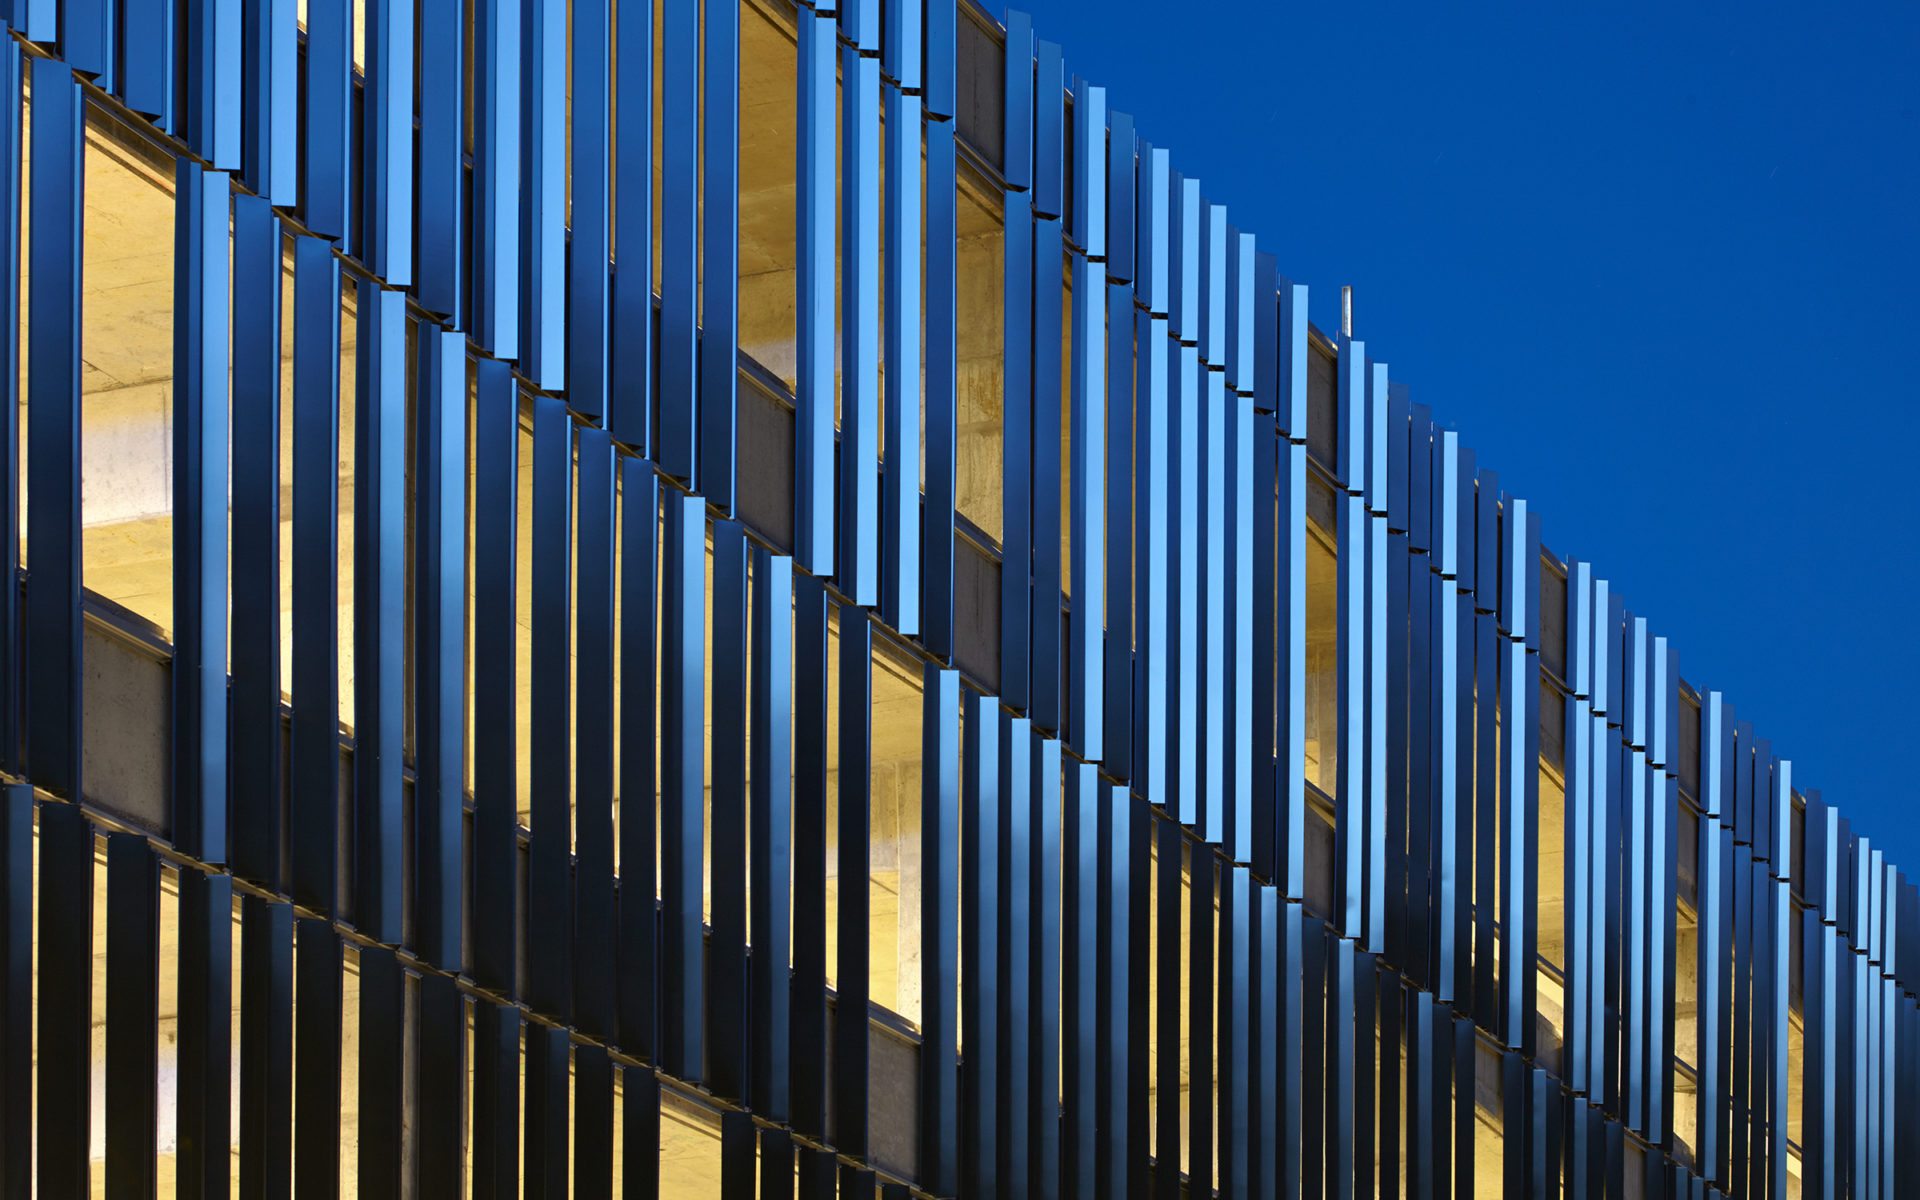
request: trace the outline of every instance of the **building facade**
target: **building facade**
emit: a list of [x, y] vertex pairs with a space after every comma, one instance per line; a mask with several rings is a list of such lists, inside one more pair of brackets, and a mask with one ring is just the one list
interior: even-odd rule
[[1715, 693], [1683, 680], [1675, 648], [1589, 564], [1545, 549], [1541, 521], [1351, 330], [1310, 327], [1307, 289], [1282, 277], [1287, 231], [1243, 232], [1196, 181], [1030, 27], [943, 0], [0, 0], [0, 231], [7, 587], [0, 589], [0, 1191], [7, 1195], [604, 1196], [1894, 1197], [1920, 1194], [1920, 892]]

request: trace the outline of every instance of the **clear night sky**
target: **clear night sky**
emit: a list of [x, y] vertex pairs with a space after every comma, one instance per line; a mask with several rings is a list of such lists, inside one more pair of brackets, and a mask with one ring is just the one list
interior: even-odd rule
[[1920, 7], [1911, 4], [1598, 6], [1299, 4], [1146, 0], [1027, 0], [1037, 36], [1062, 43], [1068, 71], [1109, 87], [1109, 107], [1135, 115], [1141, 132], [1278, 257], [1282, 272], [1313, 287], [1313, 320], [1335, 329], [1340, 285], [1354, 285], [1357, 337], [1542, 514], [1545, 543], [1561, 556], [1587, 559], [1678, 649], [1683, 676], [1702, 689], [1718, 689], [1793, 764], [1796, 785], [1821, 790], [1911, 874], [1920, 870], [1916, 711], [1920, 683], [1920, 504], [1920, 390], [1913, 361], [1920, 318]]

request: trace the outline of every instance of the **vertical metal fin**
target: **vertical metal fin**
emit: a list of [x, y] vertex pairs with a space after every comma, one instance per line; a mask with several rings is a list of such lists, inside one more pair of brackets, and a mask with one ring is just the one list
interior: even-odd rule
[[31, 129], [29, 304], [28, 317], [28, 470], [33, 498], [27, 509], [27, 570], [35, 585], [26, 592], [24, 643], [34, 650], [25, 663], [26, 764], [38, 786], [74, 800], [81, 795], [82, 634], [81, 629], [81, 319], [85, 109], [78, 81], [58, 59], [35, 59], [32, 68], [33, 119]]
[[227, 860], [227, 663], [229, 295], [229, 188], [225, 173], [207, 172], [183, 157], [176, 170], [174, 447], [172, 728], [174, 831], [176, 845], [204, 861], [218, 864]]
[[293, 859], [291, 898], [301, 905], [331, 915], [336, 911], [338, 888], [339, 689], [338, 674], [338, 513], [341, 291], [340, 264], [328, 242], [304, 236], [295, 240], [293, 365], [291, 639], [293, 709], [291, 747], [290, 841]]

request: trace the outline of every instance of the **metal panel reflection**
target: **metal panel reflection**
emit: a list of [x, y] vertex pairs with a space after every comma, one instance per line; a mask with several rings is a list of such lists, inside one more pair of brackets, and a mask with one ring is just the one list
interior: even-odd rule
[[[1017, 13], [1004, 29], [948, 0], [820, 0], [773, 19], [693, 1], [369, 0], [363, 41], [338, 3], [300, 23], [292, 0], [118, 6], [32, 0], [0, 57], [0, 266], [35, 232], [1, 359], [28, 374], [6, 421], [8, 552], [0, 761], [8, 772], [0, 946], [12, 1036], [0, 1110], [0, 1175], [13, 1191], [80, 1192], [98, 1167], [110, 1191], [149, 1192], [164, 1172], [165, 979], [178, 997], [175, 1168], [184, 1193], [226, 1188], [235, 1104], [240, 1191], [329, 1190], [345, 1169], [371, 1195], [470, 1172], [474, 1193], [612, 1189], [643, 1196], [677, 1184], [683, 1139], [708, 1138], [724, 1194], [1141, 1195], [1557, 1194], [1898, 1195], [1915, 1190], [1920, 893], [1717, 694], [1684, 684], [1676, 649], [1587, 563], [1544, 553], [1539, 518], [1351, 336], [1313, 331], [1305, 292]], [[149, 629], [125, 621], [83, 535], [82, 451], [107, 409], [83, 398], [82, 344], [114, 340], [83, 271], [89, 147], [175, 167], [163, 604]], [[791, 364], [742, 358], [742, 269], [792, 322]], [[162, 694], [122, 745], [82, 742], [142, 694], [106, 673], [128, 654]], [[144, 729], [159, 741], [157, 804], [124, 805], [118, 768]], [[895, 948], [908, 1014], [876, 1013]], [[753, 517], [791, 486], [792, 537]], [[353, 433], [342, 445], [342, 369], [353, 363]], [[112, 1098], [92, 1146], [96, 1068]], [[907, 665], [874, 678], [874, 640]], [[23, 147], [28, 52], [36, 120]]]

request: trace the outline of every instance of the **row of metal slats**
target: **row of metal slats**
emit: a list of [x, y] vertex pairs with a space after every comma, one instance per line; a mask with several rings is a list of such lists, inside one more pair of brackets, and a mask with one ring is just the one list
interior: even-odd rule
[[[177, 846], [211, 863], [227, 857], [227, 690], [204, 679], [225, 674], [225, 508], [206, 499], [227, 490], [225, 403], [195, 407], [224, 374], [228, 310], [234, 315], [234, 493], [258, 496], [235, 524], [234, 551], [234, 685], [245, 699], [262, 698], [235, 715], [266, 720], [235, 738], [234, 775], [245, 782], [242, 796], [278, 779], [278, 301], [280, 301], [280, 225], [267, 205], [242, 195], [234, 207], [234, 297], [228, 308], [227, 178], [182, 160], [179, 171], [179, 373], [183, 419], [177, 422]], [[355, 387], [355, 440], [362, 460], [357, 478], [355, 656], [360, 661], [352, 876], [342, 876], [330, 817], [338, 789], [332, 702], [302, 704], [295, 737], [292, 884], [322, 914], [348, 913], [366, 934], [398, 941], [403, 865], [399, 807], [399, 606], [406, 332], [399, 295], [359, 277], [359, 379]], [[242, 1175], [252, 1191], [282, 1188], [299, 1139], [302, 1160], [352, 1169], [374, 1195], [399, 1191], [401, 975], [398, 958], [382, 947], [361, 946], [361, 1141], [342, 1163], [342, 1147], [325, 1124], [287, 1121], [294, 1105], [294, 1052], [300, 1054], [300, 1106], [337, 1109], [342, 940], [325, 920], [301, 920], [297, 959], [289, 906], [248, 898], [243, 922]], [[61, 451], [78, 463], [79, 224], [84, 96], [57, 61], [41, 61], [36, 420], [62, 423], [35, 439], [47, 536], [37, 536], [35, 565], [47, 585], [36, 589], [50, 622], [35, 622], [36, 634], [63, 634], [36, 657], [46, 679], [43, 727], [31, 737], [35, 776], [79, 794], [77, 503], [59, 503]], [[52, 1054], [60, 1052], [60, 1029], [74, 1033], [73, 1052], [85, 1056], [87, 927], [99, 919], [108, 929], [110, 1086], [126, 1100], [113, 1106], [108, 1130], [109, 1187], [142, 1190], [154, 1174], [154, 963], [160, 862], [143, 836], [115, 832], [108, 837], [108, 909], [92, 913], [94, 834], [74, 807], [50, 804], [43, 811], [42, 902], [61, 900], [55, 939], [76, 949], [65, 978], [80, 988], [60, 996], [60, 961], [51, 956], [41, 1003], [61, 1011], [47, 1023]], [[305, 237], [295, 245], [294, 520], [298, 583], [292, 643], [300, 680], [318, 680], [330, 696], [338, 637], [329, 606], [311, 601], [330, 580], [339, 535], [333, 477], [337, 452], [342, 272], [332, 253]], [[196, 1192], [225, 1186], [232, 892], [227, 878], [182, 869], [180, 880], [180, 1180]], [[464, 461], [467, 350], [462, 334], [448, 330], [422, 343], [420, 491], [437, 502], [419, 507], [422, 631], [457, 663], [461, 641], [462, 542], [443, 535], [464, 525], [465, 483], [444, 464]], [[458, 966], [461, 731], [442, 717], [437, 756], [420, 755], [420, 784], [451, 771], [452, 783], [422, 792], [419, 937], [433, 961]], [[411, 167], [411, 143], [369, 137], [364, 256], [390, 284], [406, 284], [412, 215], [405, 177], [386, 176], [388, 166]], [[63, 1114], [60, 1132], [43, 1118], [40, 1129], [42, 1183], [53, 1190], [85, 1184], [87, 1069], [48, 1074], [42, 1114]], [[325, 23], [309, 39], [308, 147], [345, 143], [347, 83], [344, 28]], [[529, 1091], [547, 1136], [528, 1138], [528, 1159], [551, 1184], [565, 1179], [564, 1034], [551, 1030], [529, 1045], [545, 1091]], [[374, 14], [368, 104], [383, 116], [410, 113], [413, 56], [388, 56], [388, 39], [413, 33], [411, 10], [395, 5]], [[282, 833], [272, 805], [237, 803], [231, 832], [235, 867], [270, 887], [279, 887]], [[580, 1121], [580, 1166], [602, 1162], [611, 1174], [611, 1074], [593, 1069], [593, 1050], [582, 1050], [580, 1116], [606, 1111], [610, 1119]], [[350, 166], [344, 156], [321, 156], [300, 211], [307, 228], [346, 230], [355, 216], [339, 201]], [[188, 111], [189, 135], [205, 157], [237, 157], [240, 110], [226, 90]], [[247, 52], [266, 62], [277, 51], [286, 65], [281, 83], [292, 84], [292, 7], [249, 6]], [[273, 149], [293, 146], [266, 113], [292, 120], [292, 104], [259, 104], [249, 112], [260, 145], [247, 180], [288, 201], [290, 179], [268, 187]], [[510, 375], [493, 375], [492, 404], [505, 415], [494, 455], [493, 493], [513, 477], [516, 397]], [[26, 1109], [11, 1088], [5, 1158], [10, 1177], [24, 1177], [29, 1159]], [[422, 1126], [422, 1149], [457, 1170], [458, 1123], [431, 1116]], [[422, 730], [430, 735], [433, 714], [463, 706], [463, 684], [439, 671], [442, 685], [422, 688]], [[16, 788], [10, 848], [17, 858], [30, 846], [32, 794]], [[239, 38], [238, 6], [196, 8], [192, 16], [223, 20], [218, 30], [192, 26], [192, 34]], [[33, 872], [25, 859], [10, 873], [10, 914], [26, 914]], [[447, 1006], [466, 1006], [444, 974], [421, 980], [446, 1021]], [[433, 1062], [441, 1071], [459, 1071], [460, 1046], [441, 1046]], [[14, 129], [19, 129], [19, 53], [10, 43]], [[571, 461], [563, 458], [545, 492], [565, 496]], [[21, 961], [11, 976], [20, 1010], [32, 977]], [[643, 1107], [631, 1122], [636, 1150], [649, 1136]], [[126, 90], [138, 110], [138, 64], [127, 62]], [[204, 72], [208, 86], [235, 84], [238, 71]], [[291, 994], [296, 964], [303, 983], [297, 1028]], [[332, 1171], [304, 1174], [301, 1187], [327, 1187]], [[571, 434], [540, 436], [540, 446], [570, 449]], [[194, 44], [198, 64], [233, 52]], [[514, 1129], [511, 1104], [493, 1104], [493, 1116]], [[535, 523], [566, 533], [566, 512]], [[508, 1052], [518, 1074], [518, 1020]], [[74, 303], [63, 320], [53, 287]], [[511, 521], [511, 493], [492, 509]], [[263, 79], [260, 96], [290, 100]], [[58, 346], [75, 350], [64, 373]]]
[[[723, 1192], [872, 1195], [865, 889], [842, 890], [830, 1063], [826, 982], [829, 630], [838, 630], [838, 877], [868, 874], [874, 613], [926, 647], [921, 1185], [936, 1194], [1176, 1194], [1185, 1172], [1234, 1194], [1365, 1193], [1398, 1182], [1399, 1120], [1415, 1196], [1471, 1191], [1476, 1092], [1485, 1055], [1498, 1062], [1508, 1191], [1616, 1191], [1639, 1142], [1649, 1194], [1784, 1195], [1792, 932], [1801, 929], [1808, 1097], [1800, 1146], [1812, 1194], [1897, 1195], [1912, 1180], [1896, 1101], [1914, 1081], [1920, 1017], [1898, 974], [1917, 926], [1913, 887], [1815, 796], [1808, 807], [1808, 879], [1792, 870], [1791, 768], [1710, 696], [1702, 739], [1700, 1015], [1695, 1171], [1673, 1149], [1678, 663], [1664, 641], [1575, 563], [1568, 620], [1568, 1090], [1536, 1063], [1539, 713], [1541, 712], [1539, 519], [1344, 338], [1338, 355], [1339, 773], [1331, 924], [1305, 908], [1306, 296], [1015, 14], [1007, 38], [1005, 460], [1000, 699], [962, 690], [954, 642], [955, 7], [849, 0], [800, 10], [795, 563], [759, 543], [733, 512], [738, 9], [666, 0], [662, 299], [651, 293], [651, 13], [617, 23], [605, 0], [488, 0], [475, 6], [472, 222], [466, 222], [460, 5], [373, 0], [357, 92], [349, 6], [316, 5], [301, 73], [291, 0], [17, 1], [10, 11], [66, 61], [35, 57], [28, 381], [31, 504], [24, 639], [7, 588], [6, 754], [35, 784], [80, 796], [80, 277], [88, 104], [76, 74], [178, 135], [173, 849], [299, 904], [247, 892], [242, 903], [240, 1044], [223, 1010], [231, 993], [232, 880], [9, 786], [3, 957], [7, 1028], [26, 1030], [34, 886], [40, 890], [40, 1182], [50, 1192], [86, 1187], [93, 927], [108, 956], [106, 1170], [113, 1189], [152, 1185], [158, 915], [163, 871], [178, 876], [182, 1160], [188, 1186], [215, 1189], [229, 1104], [241, 1111], [240, 1170], [248, 1194], [353, 1170], [369, 1195], [402, 1190], [402, 1125], [417, 1121], [419, 1170], [458, 1170], [463, 1116], [451, 1105], [408, 1112], [401, 1085], [409, 972], [418, 971], [421, 1079], [459, 1090], [469, 1050], [448, 1031], [473, 1018], [472, 1180], [479, 1194], [611, 1180], [614, 1136], [643, 1192], [658, 1148], [660, 1078], [594, 1042], [606, 1040], [731, 1106], [720, 1124]], [[354, 772], [348, 854], [341, 856], [337, 607], [341, 301], [357, 308]], [[291, 681], [279, 678], [279, 331], [283, 233], [293, 233]], [[462, 895], [466, 457], [473, 408], [474, 882]], [[522, 912], [514, 580], [534, 581], [528, 900]], [[338, 1160], [346, 953], [358, 959], [361, 1128], [356, 1159]], [[9, 260], [18, 263], [22, 47], [0, 69]], [[25, 1088], [9, 1088], [0, 1175], [25, 1187]], [[402, 798], [406, 639], [413, 637], [414, 778], [410, 857]], [[411, 564], [406, 559], [406, 341], [416, 344]], [[532, 562], [516, 562], [523, 435], [532, 472]], [[296, 683], [285, 827], [278, 794], [283, 683]], [[712, 783], [712, 943], [701, 916]], [[919, 176], [881, 163], [926, 155], [924, 276]], [[1407, 1047], [1405, 1097], [1374, 1041]], [[1159, 1108], [1147, 1112], [1146, 1045], [1160, 1048]]]
[[[390, 858], [400, 847], [398, 622], [401, 613], [397, 589], [405, 568], [399, 557], [402, 492], [399, 489], [403, 430], [400, 390], [405, 361], [400, 356], [406, 332], [398, 294], [362, 284], [359, 287], [361, 377], [357, 388], [359, 421], [355, 430], [361, 467], [358, 483], [364, 498], [355, 506], [359, 553], [357, 564], [356, 656], [364, 668], [359, 675], [358, 706], [361, 720], [355, 789], [358, 838], [355, 855], [353, 918], [365, 931], [385, 940], [399, 940], [400, 862]], [[309, 598], [294, 603], [303, 612], [294, 622], [295, 671], [305, 679], [332, 680], [332, 608], [311, 598], [322, 594], [317, 585], [332, 579], [332, 548], [340, 534], [335, 519], [332, 464], [339, 452], [334, 430], [337, 430], [340, 267], [329, 251], [308, 239], [300, 239], [295, 248], [295, 522], [300, 527], [293, 558], [300, 585], [295, 591]], [[273, 528], [272, 514], [278, 510], [278, 482], [272, 468], [272, 455], [277, 453], [278, 353], [260, 353], [268, 330], [277, 342], [280, 254], [279, 224], [256, 202], [240, 197], [237, 218], [240, 269], [236, 297], [236, 330], [257, 331], [257, 336], [237, 338], [236, 393], [266, 403], [250, 403], [235, 411], [248, 414], [244, 425], [236, 419], [235, 442], [245, 452], [236, 452], [236, 487], [254, 486], [262, 497], [263, 525]], [[296, 724], [303, 729], [293, 739], [294, 774], [303, 782], [295, 787], [294, 828], [309, 833], [295, 842], [293, 883], [305, 902], [325, 913], [342, 912], [348, 898], [337, 893], [338, 851], [334, 847], [329, 813], [336, 802], [336, 784], [332, 777], [335, 737], [330, 703], [303, 704]], [[226, 181], [224, 176], [210, 176], [204, 185], [198, 168], [183, 164], [180, 181], [184, 203], [180, 244], [182, 311], [195, 318], [183, 323], [178, 359], [181, 379], [215, 378], [225, 368], [219, 363], [201, 364], [200, 345], [211, 344], [228, 311], [224, 294], [204, 291], [199, 280], [225, 282], [226, 270], [219, 243], [203, 238], [201, 228], [217, 218], [224, 227]], [[436, 958], [453, 966], [459, 963], [458, 893], [448, 894], [448, 887], [458, 887], [460, 800], [457, 781], [450, 793], [441, 790], [438, 803], [420, 804], [420, 827], [436, 829], [438, 847], [448, 847], [455, 857], [450, 865], [441, 849], [434, 903], [421, 906], [420, 917], [428, 938], [440, 943]], [[482, 432], [481, 509], [493, 515], [482, 520], [504, 520], [510, 548], [518, 397], [509, 375], [481, 370], [494, 381], [484, 389], [491, 408], [500, 413], [490, 440]], [[545, 467], [535, 521], [546, 533], [559, 533], [538, 539], [540, 551], [563, 550], [569, 540], [570, 513], [567, 498], [572, 486], [571, 435], [564, 417], [558, 425], [549, 420], [535, 442], [544, 452], [535, 454]], [[454, 482], [437, 488], [438, 505], [422, 506], [423, 536], [421, 539], [422, 580], [447, 580], [465, 570], [459, 542], [438, 531], [464, 525], [464, 488]], [[270, 806], [243, 805], [244, 817], [235, 824], [235, 863], [270, 886], [279, 884], [281, 835]], [[225, 799], [193, 787], [178, 787], [184, 848], [217, 863], [225, 854], [219, 821], [225, 815]], [[422, 393], [457, 406], [455, 412], [463, 411], [466, 355], [463, 340], [449, 330], [444, 341], [421, 351]], [[277, 561], [278, 547], [251, 549], [265, 539], [252, 541], [235, 531], [237, 571], [247, 581], [249, 602], [242, 605], [236, 596], [236, 614], [274, 612], [278, 606], [271, 565]], [[248, 626], [239, 621], [236, 628], [236, 666], [244, 659], [263, 664], [259, 677], [274, 699], [249, 710], [269, 714], [276, 708], [279, 689], [277, 617], [260, 623], [261, 634], [240, 635]], [[422, 479], [433, 479], [432, 466], [442, 466], [441, 478], [452, 473], [444, 471], [444, 462], [464, 459], [464, 415], [459, 422], [437, 418], [436, 405], [424, 403], [422, 428], [444, 430], [422, 447]], [[503, 894], [496, 885], [500, 867], [513, 871], [511, 792], [481, 806], [482, 813], [506, 818], [505, 837], [494, 837], [493, 878], [484, 878], [481, 893]], [[327, 955], [324, 943], [332, 936], [325, 925], [303, 922], [318, 949], [302, 950], [300, 964], [318, 983], [331, 971], [337, 990], [337, 955]], [[437, 591], [447, 598], [438, 605], [425, 604], [444, 620], [441, 645], [457, 647], [462, 638], [457, 581], [454, 586], [422, 590]], [[203, 754], [221, 755], [224, 712], [218, 709], [203, 724], [215, 733], [202, 737], [190, 723], [180, 734], [182, 743]], [[186, 439], [225, 440], [219, 421], [184, 420], [176, 426], [190, 466], [206, 455], [190, 453], [194, 448]], [[442, 712], [458, 713], [462, 702], [458, 674], [442, 679], [440, 688], [422, 687], [429, 704]], [[203, 562], [224, 566], [224, 545], [194, 546], [198, 553], [177, 556], [183, 579], [197, 579]], [[411, 71], [387, 71], [379, 56], [390, 47], [374, 47], [370, 83], [376, 106], [387, 106], [378, 98], [394, 76], [411, 86]], [[398, 1011], [392, 1004], [369, 1004], [364, 1010], [371, 1032], [398, 1035]], [[308, 105], [313, 114], [308, 127], [309, 146], [340, 136], [339, 123], [328, 127], [324, 105]], [[272, 748], [279, 743], [277, 729], [253, 740], [255, 748], [265, 748], [266, 761], [251, 769], [253, 779], [277, 776]], [[181, 487], [207, 492], [224, 491], [224, 477], [195, 470], [183, 471]], [[324, 1092], [327, 1064], [309, 1065], [299, 1073], [308, 1103], [325, 1098], [309, 1090], [316, 1085]], [[456, 727], [442, 739], [438, 761], [458, 772], [462, 740]], [[381, 270], [391, 282], [406, 282], [404, 239]], [[47, 133], [61, 132], [57, 109], [60, 91], [56, 85], [44, 89], [49, 119], [43, 121]], [[346, 72], [317, 71], [312, 87], [345, 93]], [[329, 1006], [321, 1001], [302, 1014], [301, 1025], [317, 1030], [325, 1025]], [[378, 179], [381, 154], [388, 152], [379, 144], [369, 145], [368, 175], [384, 192], [387, 184]], [[340, 39], [325, 36], [310, 39], [310, 58], [342, 49]], [[495, 972], [511, 985], [513, 969], [498, 960], [512, 955], [511, 942], [495, 949]], [[566, 619], [572, 597], [564, 593], [543, 598], [558, 618]], [[371, 1183], [386, 1174], [374, 1151], [361, 1166], [362, 1175]], [[411, 220], [412, 204], [383, 195], [376, 200], [390, 213], [404, 213]], [[547, 691], [553, 691], [552, 651], [541, 655], [535, 674], [548, 677]], [[258, 1167], [253, 1151], [263, 1141], [273, 1140], [270, 1132], [246, 1138], [250, 1168]], [[496, 559], [495, 579], [510, 579], [513, 564], [509, 548], [504, 559]], [[176, 674], [183, 696], [192, 697], [196, 676], [191, 671]], [[79, 90], [74, 89], [68, 133], [78, 134]], [[411, 16], [389, 14], [395, 31], [412, 34]], [[178, 592], [189, 598], [184, 608], [189, 615], [206, 607], [193, 601], [195, 590], [181, 586]], [[488, 30], [498, 38], [510, 32], [510, 22], [493, 19]], [[271, 1091], [271, 1079], [250, 1078], [249, 1091]], [[179, 504], [190, 517], [207, 507], [199, 499]], [[565, 845], [550, 835], [535, 844], [542, 847], [559, 847], [565, 865]], [[369, 985], [369, 998], [390, 997], [392, 988]], [[368, 964], [378, 964], [384, 952], [373, 948], [364, 951]], [[370, 1087], [367, 1098], [398, 1097], [398, 1088], [383, 1093]], [[309, 211], [302, 212], [310, 228], [326, 224]], [[302, 1041], [320, 1055], [322, 1039], [311, 1037]], [[344, 205], [336, 205], [336, 227], [348, 219]], [[264, 459], [268, 470], [241, 471], [240, 461], [252, 467]], [[136, 952], [120, 953], [119, 962], [131, 964], [139, 960]], [[366, 1115], [379, 1130], [379, 1110], [370, 1105]], [[500, 625], [488, 621], [484, 602], [478, 623], [482, 628]], [[71, 405], [39, 407], [50, 417]], [[325, 187], [307, 187], [309, 195], [320, 194], [325, 209]], [[193, 755], [179, 759], [184, 771], [196, 764]], [[51, 438], [41, 437], [37, 444], [44, 451], [54, 447]], [[117, 1162], [132, 1162], [118, 1145], [114, 1157]], [[266, 576], [266, 591], [251, 589], [255, 580]], [[411, 101], [404, 95], [393, 108], [409, 110]], [[536, 887], [535, 896], [552, 895], [552, 886]], [[137, 1028], [138, 1022], [115, 1022], [122, 1031]], [[381, 43], [387, 29], [383, 24], [371, 36]], [[116, 844], [145, 845], [116, 834]], [[58, 240], [42, 237], [40, 245], [51, 250]], [[436, 843], [428, 839], [421, 846], [430, 856]], [[444, 356], [458, 355], [456, 373]], [[379, 230], [383, 234], [405, 234], [405, 228]], [[323, 985], [312, 994], [324, 1001], [327, 990]], [[602, 528], [611, 534], [612, 521], [603, 517]], [[139, 895], [117, 886], [115, 895]], [[72, 338], [78, 332], [67, 323], [65, 336]], [[43, 589], [42, 596], [57, 598], [53, 588]], [[510, 909], [505, 936], [512, 938]], [[435, 871], [422, 871], [423, 880], [433, 879]], [[204, 826], [204, 832], [194, 833], [196, 819]], [[78, 153], [66, 153], [78, 168]], [[111, 921], [116, 928], [128, 924], [124, 919]], [[138, 1127], [138, 1105], [130, 1127]], [[116, 1055], [116, 1061], [126, 1063], [125, 1052]], [[571, 924], [571, 913], [563, 914], [562, 921]], [[611, 639], [610, 601], [607, 639]], [[284, 32], [291, 36], [290, 14]], [[339, 32], [321, 27], [320, 35]], [[218, 470], [220, 455], [209, 465]], [[58, 518], [60, 506], [48, 506]], [[511, 754], [511, 736], [503, 743]], [[431, 781], [432, 763], [424, 763]], [[551, 816], [538, 823], [553, 826]], [[558, 697], [564, 702], [564, 679]], [[411, 51], [403, 56], [411, 68]], [[436, 689], [447, 694], [434, 700]], [[46, 66], [50, 77], [57, 64]], [[263, 14], [249, 10], [250, 19]], [[203, 589], [218, 594], [221, 587]], [[77, 603], [69, 610], [77, 617]]]

